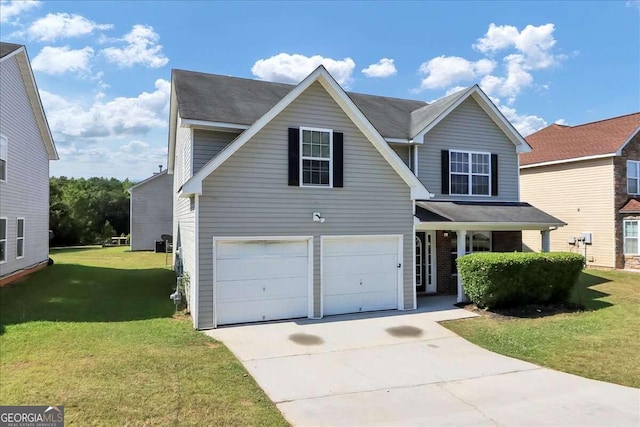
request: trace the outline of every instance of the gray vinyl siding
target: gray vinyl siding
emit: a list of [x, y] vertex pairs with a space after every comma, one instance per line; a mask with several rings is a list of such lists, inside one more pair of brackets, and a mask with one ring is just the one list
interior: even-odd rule
[[196, 258], [195, 249], [196, 245], [195, 226], [195, 206], [192, 210], [193, 203], [187, 198], [178, 198], [178, 192], [184, 182], [183, 176], [185, 165], [190, 159], [184, 159], [184, 145], [191, 145], [192, 139], [192, 133], [191, 129], [178, 127], [176, 133], [175, 169], [173, 177], [173, 230], [174, 250], [181, 248], [183, 264], [183, 270], [189, 274], [191, 280], [195, 280], [197, 276], [196, 267]]
[[[408, 309], [413, 308], [413, 214], [410, 189], [327, 93], [319, 83], [315, 83], [207, 178], [203, 182], [199, 219], [199, 285], [199, 328], [213, 327], [213, 275], [212, 238], [224, 236], [314, 236], [314, 315], [320, 316], [320, 235], [354, 235], [397, 234], [403, 236], [403, 268], [404, 306]], [[302, 126], [327, 128], [344, 133], [344, 188], [305, 188], [288, 186], [288, 128]], [[312, 212], [320, 212], [326, 219], [325, 223], [312, 222]]]
[[163, 234], [172, 235], [173, 193], [173, 176], [165, 172], [152, 178], [148, 181], [131, 190], [131, 250], [153, 250], [155, 246], [155, 241], [160, 239]]
[[214, 157], [240, 134], [239, 133], [229, 132], [196, 130], [194, 130], [193, 174], [197, 173], [200, 169]]
[[[518, 193], [519, 179], [518, 160], [515, 146], [473, 98], [468, 98], [429, 132], [425, 136], [423, 145], [418, 147], [418, 177], [430, 192], [434, 193], [436, 199], [451, 200], [509, 201], [515, 201], [519, 200]], [[481, 151], [493, 153], [498, 155], [498, 196], [489, 197], [481, 196], [441, 195], [441, 150]]]
[[390, 144], [390, 146], [408, 167], [413, 171], [413, 165], [411, 159], [411, 150], [413, 150], [413, 146], [396, 144]]
[[[0, 133], [8, 139], [7, 172], [7, 182], [0, 182], [0, 217], [7, 218], [7, 262], [0, 265], [0, 277], [38, 264], [48, 259], [49, 245], [48, 235], [49, 223], [49, 158], [21, 75], [16, 56], [0, 61]], [[16, 259], [17, 217], [25, 218], [24, 258]]]

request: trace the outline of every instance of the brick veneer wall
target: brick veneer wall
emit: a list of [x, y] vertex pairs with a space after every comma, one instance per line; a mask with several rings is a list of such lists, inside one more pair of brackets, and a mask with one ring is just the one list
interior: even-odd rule
[[[637, 134], [622, 151], [622, 155], [618, 157], [614, 157], [614, 172], [615, 194], [614, 204], [615, 214], [615, 251], [616, 268], [640, 269], [640, 256], [625, 256], [623, 248], [623, 219], [640, 219], [640, 215], [635, 214], [622, 214], [618, 212], [628, 201], [632, 197], [627, 192], [627, 183], [626, 177], [627, 171], [626, 160], [635, 160], [640, 161], [640, 134]], [[638, 196], [635, 197], [640, 200]]]

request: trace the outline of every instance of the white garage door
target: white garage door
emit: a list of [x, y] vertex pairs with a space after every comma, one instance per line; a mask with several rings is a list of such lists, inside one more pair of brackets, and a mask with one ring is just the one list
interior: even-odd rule
[[345, 238], [324, 237], [322, 243], [322, 278], [323, 314], [327, 315], [368, 311], [394, 309], [398, 308], [398, 272], [401, 261], [399, 254], [399, 244], [401, 237], [392, 236], [376, 237], [361, 236]]
[[237, 323], [305, 317], [308, 315], [308, 290], [310, 277], [309, 260], [309, 240], [286, 241], [262, 240], [254, 241], [216, 241], [216, 256], [214, 268], [216, 296], [216, 317], [218, 325]]

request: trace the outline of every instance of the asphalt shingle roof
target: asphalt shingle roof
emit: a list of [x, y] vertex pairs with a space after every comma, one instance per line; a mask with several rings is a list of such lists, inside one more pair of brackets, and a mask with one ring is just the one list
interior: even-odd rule
[[527, 165], [552, 161], [566, 160], [583, 157], [615, 153], [640, 125], [640, 112], [575, 126], [566, 126], [553, 124], [528, 136], [526, 140], [532, 148], [532, 152], [519, 155], [521, 165]]
[[491, 223], [509, 223], [518, 224], [527, 223], [545, 225], [566, 225], [564, 222], [524, 202], [460, 202], [438, 201], [422, 201], [416, 203], [416, 216], [423, 222], [435, 221]]
[[[296, 86], [293, 85], [181, 70], [173, 70], [172, 76], [175, 86], [180, 118], [187, 119], [251, 125], [266, 113]], [[428, 105], [422, 101], [402, 99], [347, 92], [347, 94], [383, 137], [410, 139], [412, 124], [412, 112]]]
[[10, 43], [0, 42], [0, 58], [4, 57], [9, 54], [22, 47], [24, 46], [22, 45]]

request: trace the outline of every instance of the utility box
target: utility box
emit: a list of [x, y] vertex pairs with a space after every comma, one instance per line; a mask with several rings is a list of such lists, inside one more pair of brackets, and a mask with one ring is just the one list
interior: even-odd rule
[[592, 233], [590, 232], [583, 232], [582, 234], [582, 238], [584, 242], [584, 244], [588, 244], [591, 245], [592, 243]]
[[155, 252], [158, 253], [165, 253], [166, 251], [166, 241], [162, 240], [156, 240], [155, 243]]

